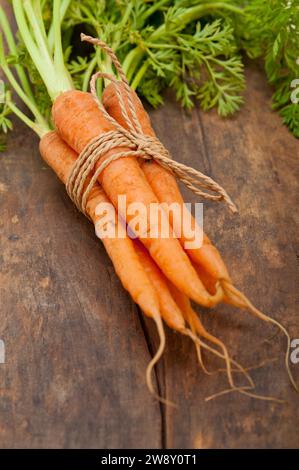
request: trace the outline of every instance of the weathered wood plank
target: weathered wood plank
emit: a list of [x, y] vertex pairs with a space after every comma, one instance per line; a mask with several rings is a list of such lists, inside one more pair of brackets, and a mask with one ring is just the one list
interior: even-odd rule
[[[217, 374], [209, 377], [199, 372], [192, 344], [172, 332], [167, 331], [167, 351], [157, 370], [160, 392], [180, 405], [178, 409], [160, 407], [149, 395], [144, 383], [144, 370], [157, 340], [153, 325], [143, 318], [122, 288], [102, 247], [96, 239], [91, 226], [73, 207], [62, 186], [38, 156], [37, 139], [21, 125], [17, 124], [17, 133], [10, 138], [8, 150], [0, 160], [0, 335], [6, 345], [6, 364], [0, 364], [0, 447], [203, 447], [299, 447], [296, 431], [299, 422], [298, 397], [290, 387], [284, 370], [282, 354], [285, 343], [279, 336], [268, 343], [261, 342], [274, 331], [246, 314], [227, 307], [219, 307], [213, 312], [201, 311], [206, 326], [225, 341], [236, 359], [247, 365], [259, 363], [264, 357], [279, 359], [252, 373], [260, 392], [286, 398], [289, 405], [275, 405], [232, 394], [205, 404], [204, 397], [226, 387], [225, 376]], [[240, 215], [233, 217], [221, 205], [205, 204], [205, 228], [225, 256], [237, 286], [243, 289], [258, 307], [284, 322], [294, 337], [299, 337], [297, 306], [298, 301], [296, 249], [298, 242], [295, 208], [298, 203], [298, 142], [282, 127], [279, 117], [269, 110], [270, 91], [258, 69], [252, 67], [248, 73], [247, 105], [233, 120], [221, 120], [213, 113], [205, 114], [197, 110], [188, 116], [168, 96], [165, 108], [151, 113], [156, 130], [177, 159], [205, 171], [225, 186], [240, 208]], [[219, 363], [206, 356], [208, 366], [214, 370]], [[185, 192], [187, 201], [196, 201], [189, 193]], [[293, 372], [298, 378], [298, 365]]]
[[[246, 105], [237, 116], [229, 120], [221, 120], [213, 113], [205, 114], [197, 110], [188, 116], [169, 101], [164, 109], [152, 113], [154, 124], [159, 134], [177, 159], [201, 169], [223, 184], [238, 205], [240, 214], [232, 217], [222, 205], [205, 204], [204, 215], [204, 227], [224, 255], [236, 285], [245, 292], [259, 308], [282, 321], [290, 331], [293, 338], [299, 338], [298, 305], [298, 267], [296, 253], [298, 245], [298, 222], [295, 209], [298, 205], [298, 141], [290, 135], [278, 116], [269, 109], [270, 91], [261, 72], [254, 66], [248, 72], [248, 87], [246, 95]], [[212, 313], [202, 310], [202, 318], [207, 327], [225, 341], [234, 357], [245, 365], [257, 364], [265, 358], [277, 358], [277, 362], [252, 372], [260, 393], [285, 398], [289, 404], [279, 405], [232, 394], [205, 403], [204, 398], [226, 387], [225, 377], [215, 376], [208, 377], [197, 370], [195, 356], [192, 346], [183, 339], [170, 337], [164, 363], [166, 396], [179, 403], [179, 409], [167, 409], [166, 443], [168, 447], [287, 447], [298, 446], [298, 436], [296, 430], [299, 422], [298, 397], [289, 384], [284, 368], [283, 357], [285, 342], [280, 335], [268, 343], [261, 343], [273, 333], [273, 329], [245, 313], [229, 307], [218, 307]], [[293, 366], [294, 374], [299, 381], [299, 366]], [[216, 367], [215, 360], [206, 360], [211, 369]], [[186, 200], [196, 200], [186, 193]]]
[[74, 208], [65, 193], [65, 189], [39, 158], [37, 138], [18, 124], [15, 134], [10, 140], [7, 152], [0, 160], [1, 265], [0, 284], [1, 310], [0, 335], [6, 346], [6, 365], [0, 365], [0, 447], [160, 447], [160, 418], [159, 405], [149, 396], [144, 379], [145, 369], [150, 357], [140, 324], [136, 308], [120, 285], [109, 259], [93, 233], [92, 227]]
[[[0, 159], [0, 336], [6, 343], [6, 364], [0, 364], [0, 447], [19, 447], [32, 448], [62, 447], [66, 448], [161, 447], [161, 426], [160, 407], [149, 395], [143, 378], [150, 355], [139, 319], [139, 312], [123, 289], [114, 272], [113, 267], [103, 247], [94, 235], [92, 226], [75, 210], [64, 189], [52, 172], [42, 161], [38, 153], [38, 141], [29, 130], [16, 121], [16, 131], [10, 139], [7, 151]], [[10, 13], [8, 3], [1, 0], [1, 4]]]

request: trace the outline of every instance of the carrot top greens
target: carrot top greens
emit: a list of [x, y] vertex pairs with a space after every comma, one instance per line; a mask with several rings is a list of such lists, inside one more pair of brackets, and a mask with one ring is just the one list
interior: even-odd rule
[[[278, 110], [291, 131], [299, 138], [299, 104], [290, 98], [294, 95], [294, 80], [299, 78], [299, 0], [80, 0], [12, 0], [13, 8], [19, 31], [15, 40], [3, 11], [0, 11], [1, 30], [7, 46], [7, 54], [1, 41], [1, 65], [10, 85], [19, 95], [18, 84], [27, 98], [21, 97], [41, 127], [50, 121], [51, 100], [61, 92], [73, 88], [88, 90], [90, 77], [97, 69], [113, 73], [113, 67], [104, 53], [89, 46], [80, 44], [79, 36], [81, 31], [105, 40], [114, 50], [118, 56], [132, 88], [153, 105], [157, 106], [163, 103], [163, 90], [172, 87], [179, 102], [186, 108], [192, 108], [197, 101], [205, 111], [215, 107], [221, 116], [228, 116], [237, 111], [243, 102], [242, 92], [245, 86], [242, 50], [252, 58], [264, 58], [267, 78], [274, 88], [273, 107]], [[0, 126], [5, 134], [12, 126], [9, 117], [13, 102], [12, 94], [7, 94], [7, 99], [0, 107]]]
[[269, 83], [274, 87], [274, 93], [272, 99], [272, 105], [274, 109], [279, 111], [284, 123], [295, 136], [299, 139], [299, 0], [250, 0], [246, 9], [246, 15], [241, 18], [237, 32], [241, 49], [245, 50], [248, 56], [254, 59], [259, 58], [264, 59], [265, 70]]
[[[162, 94], [163, 88], [170, 87], [174, 89], [178, 100], [188, 109], [194, 105], [193, 97], [200, 102], [204, 110], [216, 106], [220, 114], [225, 116], [237, 110], [242, 102], [241, 92], [244, 87], [243, 67], [241, 58], [238, 54], [233, 25], [236, 16], [242, 14], [242, 10], [232, 1], [190, 1], [180, 0], [172, 1], [166, 0], [150, 1], [138, 0], [126, 2], [95, 2], [95, 0], [84, 0], [80, 2], [72, 2], [66, 14], [65, 23], [68, 27], [83, 24], [89, 34], [102, 38], [114, 49], [121, 61], [125, 72], [133, 89], [155, 106], [163, 103]], [[89, 56], [81, 57], [71, 61], [70, 69], [77, 83], [87, 90], [90, 73], [97, 67], [102, 66], [101, 56], [100, 52], [93, 52]], [[103, 6], [94, 8], [95, 3]]]

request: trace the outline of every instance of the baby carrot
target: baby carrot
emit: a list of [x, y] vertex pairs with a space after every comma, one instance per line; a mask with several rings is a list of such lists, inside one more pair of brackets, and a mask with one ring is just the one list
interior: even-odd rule
[[[162, 355], [165, 347], [165, 335], [161, 319], [159, 298], [153, 285], [141, 263], [138, 255], [135, 250], [132, 240], [128, 237], [114, 237], [110, 236], [102, 239], [103, 244], [124, 287], [146, 315], [155, 321], [160, 339], [160, 343], [157, 351], [147, 367], [146, 378], [147, 384], [150, 391], [155, 394], [151, 378], [151, 371]], [[77, 158], [77, 154], [61, 139], [57, 132], [53, 131], [45, 134], [40, 141], [40, 152], [43, 158], [54, 171], [62, 182], [65, 184], [72, 169], [74, 162]], [[109, 200], [100, 186], [96, 184], [89, 195], [87, 203], [87, 213], [95, 225], [98, 221], [99, 216], [96, 210], [97, 206], [102, 203], [109, 203]], [[116, 224], [115, 230], [117, 235], [117, 217], [114, 217], [112, 223]]]
[[[60, 94], [54, 102], [52, 113], [54, 122], [59, 133], [63, 140], [79, 154], [94, 137], [113, 130], [113, 126], [100, 111], [91, 94], [72, 90]], [[141, 240], [166, 276], [181, 290], [192, 299], [205, 306], [209, 307], [218, 302], [219, 294], [216, 299], [206, 291], [191, 263], [179, 242], [172, 234], [170, 229], [170, 238], [145, 236]], [[144, 175], [135, 157], [116, 159], [108, 165], [99, 177], [99, 181], [108, 197], [118, 210], [118, 195], [127, 195], [127, 206], [136, 202], [143, 204], [149, 217], [151, 204], [159, 202]], [[123, 215], [129, 224], [133, 216], [127, 212]], [[147, 223], [148, 233], [150, 230], [150, 221], [148, 218]], [[111, 152], [102, 157], [107, 158]], [[157, 232], [161, 233], [160, 225]], [[118, 151], [115, 148], [112, 152]]]
[[[177, 203], [183, 208], [184, 202], [175, 178], [169, 171], [154, 161], [149, 162], [141, 160], [140, 164], [144, 173], [154, 192], [160, 201], [168, 204]], [[202, 265], [208, 273], [216, 279], [230, 279], [228, 272], [219, 252], [203, 232], [203, 243], [201, 247], [196, 249], [185, 249], [193, 262]], [[102, 101], [106, 109], [111, 116], [123, 126], [127, 126], [126, 122], [122, 114], [120, 104], [115, 89], [115, 83], [110, 83], [103, 92]], [[138, 119], [145, 135], [156, 136], [151, 124], [149, 116], [142, 104], [136, 93], [132, 90], [131, 95]], [[180, 230], [180, 242], [185, 245], [188, 240], [184, 234], [183, 219], [182, 217], [182, 226]], [[130, 117], [130, 111], [127, 105], [127, 97], [121, 84], [120, 88], [127, 112]], [[193, 217], [191, 217], [192, 231], [197, 230], [201, 232], [200, 228]], [[170, 221], [173, 225], [173, 215], [170, 211]]]
[[[148, 278], [142, 266], [136, 253], [131, 239], [127, 237], [121, 238], [104, 237], [102, 241], [108, 254], [111, 259], [115, 269], [124, 286], [130, 293], [133, 299], [148, 316], [153, 317], [159, 315], [159, 302], [154, 288]], [[40, 141], [40, 152], [43, 158], [55, 172], [61, 181], [65, 184], [76, 159], [77, 155], [60, 137], [55, 131], [46, 134]], [[90, 194], [88, 199], [87, 208], [88, 213], [95, 225], [98, 219], [95, 209], [99, 204], [109, 202], [109, 201], [103, 190], [99, 185], [95, 185]]]

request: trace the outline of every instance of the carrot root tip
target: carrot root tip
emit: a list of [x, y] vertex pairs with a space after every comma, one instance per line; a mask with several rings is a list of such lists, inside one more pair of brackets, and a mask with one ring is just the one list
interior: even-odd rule
[[296, 383], [290, 368], [289, 362], [291, 345], [291, 339], [289, 334], [285, 327], [281, 323], [260, 311], [252, 304], [246, 296], [233, 286], [230, 282], [223, 280], [222, 284], [224, 291], [229, 298], [230, 295], [239, 299], [240, 303], [238, 306], [242, 308], [246, 309], [253, 315], [268, 323], [271, 323], [280, 329], [280, 330], [285, 336], [287, 340], [287, 347], [285, 355], [285, 365], [288, 376], [291, 383], [298, 394], [299, 392], [299, 387]]

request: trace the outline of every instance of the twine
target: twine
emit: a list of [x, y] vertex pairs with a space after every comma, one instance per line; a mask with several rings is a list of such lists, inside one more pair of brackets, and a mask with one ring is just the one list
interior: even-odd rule
[[[113, 51], [105, 42], [81, 33], [81, 40], [99, 47], [108, 54], [120, 78], [120, 81], [110, 74], [98, 72], [93, 75], [90, 82], [91, 93], [98, 107], [105, 117], [113, 125], [114, 130], [100, 135], [90, 141], [80, 154], [69, 176], [66, 186], [67, 192], [80, 211], [87, 215], [86, 208], [88, 197], [99, 176], [110, 163], [120, 158], [133, 157], [142, 158], [146, 160], [154, 160], [169, 171], [195, 194], [208, 200], [225, 202], [233, 213], [237, 212], [237, 208], [225, 190], [210, 177], [193, 168], [173, 160], [169, 152], [157, 138], [145, 135], [142, 130], [131, 95], [132, 91], [118, 59]], [[128, 129], [120, 125], [106, 110], [96, 94], [96, 82], [98, 78], [107, 79], [114, 83], [122, 115], [127, 125]], [[97, 162], [110, 151], [116, 150], [95, 169]], [[128, 114], [121, 90], [124, 89], [130, 116]], [[211, 194], [203, 190], [207, 190], [216, 194]], [[92, 176], [87, 184], [91, 173]]]

